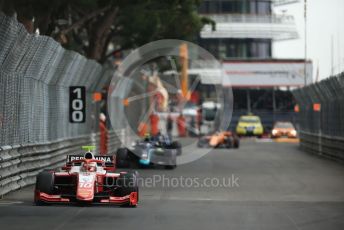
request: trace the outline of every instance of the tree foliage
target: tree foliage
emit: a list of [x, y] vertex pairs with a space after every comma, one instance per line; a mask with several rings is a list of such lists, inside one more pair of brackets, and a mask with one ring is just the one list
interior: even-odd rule
[[[65, 47], [69, 49], [75, 50], [87, 56], [100, 62], [104, 62], [108, 56], [117, 51], [134, 48], [148, 42], [160, 39], [169, 38], [192, 40], [197, 38], [199, 32], [205, 24], [214, 23], [209, 19], [198, 15], [197, 10], [201, 0], [86, 0], [0, 0], [0, 10], [9, 15], [17, 15], [17, 19], [22, 23], [31, 34], [38, 29], [41, 34], [53, 37]], [[110, 46], [114, 49], [109, 51]]]

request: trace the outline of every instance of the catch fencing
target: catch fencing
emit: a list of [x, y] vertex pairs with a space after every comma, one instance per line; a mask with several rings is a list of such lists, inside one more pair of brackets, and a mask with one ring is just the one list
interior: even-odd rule
[[[95, 118], [91, 113], [96, 109], [92, 99], [92, 92], [100, 89], [99, 81], [102, 77], [102, 66], [91, 60], [87, 59], [75, 52], [64, 49], [50, 37], [28, 34], [23, 26], [12, 17], [0, 16], [0, 45], [1, 49], [0, 56], [0, 115], [1, 119], [0, 146], [30, 143], [43, 142], [88, 134], [97, 129]], [[69, 124], [69, 86], [85, 86], [87, 90], [86, 123]]]
[[[66, 50], [51, 38], [27, 33], [24, 27], [15, 18], [6, 16], [0, 12], [0, 174], [0, 195], [29, 184], [32, 184], [37, 173], [47, 167], [52, 168], [61, 164], [67, 153], [79, 153], [81, 145], [99, 144], [99, 116], [100, 102], [92, 101], [92, 93], [100, 91], [110, 80], [115, 70], [110, 66], [102, 66], [93, 60], [89, 60], [75, 52]], [[86, 86], [86, 123], [69, 123], [69, 86]], [[119, 137], [110, 130], [109, 151], [113, 152], [120, 144]]]
[[342, 73], [331, 77], [318, 83], [293, 91], [293, 93], [299, 105], [298, 120], [300, 131], [301, 148], [307, 151], [337, 159], [344, 160], [344, 72]]

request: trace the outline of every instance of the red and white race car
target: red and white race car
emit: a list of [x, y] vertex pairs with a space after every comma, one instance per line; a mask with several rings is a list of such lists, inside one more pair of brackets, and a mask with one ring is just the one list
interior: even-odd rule
[[123, 206], [136, 207], [139, 199], [139, 193], [136, 173], [121, 172], [115, 173], [115, 156], [94, 156], [92, 152], [88, 151], [82, 156], [72, 155], [68, 155], [66, 164], [61, 171], [47, 170], [38, 174], [36, 182], [34, 200], [37, 205], [41, 205], [49, 203], [90, 203], [113, 204]]

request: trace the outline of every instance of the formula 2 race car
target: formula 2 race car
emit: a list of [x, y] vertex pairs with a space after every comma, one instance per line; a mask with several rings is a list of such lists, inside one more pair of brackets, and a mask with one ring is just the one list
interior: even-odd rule
[[297, 132], [294, 126], [291, 122], [284, 122], [280, 121], [275, 123], [271, 132], [271, 137], [274, 138], [279, 138], [284, 136], [290, 138], [296, 138], [297, 136]]
[[136, 141], [132, 146], [132, 148], [119, 148], [117, 151], [116, 165], [119, 167], [143, 167], [148, 166], [161, 165], [168, 169], [172, 169], [176, 168], [176, 161], [177, 155], [181, 154], [181, 146], [178, 142], [172, 143], [166, 142], [166, 139], [161, 139], [161, 135], [160, 138], [154, 137], [153, 138], [147, 137], [145, 139]]
[[217, 148], [221, 147], [228, 148], [239, 148], [240, 142], [240, 140], [237, 135], [236, 135], [229, 131], [220, 131], [222, 132], [217, 132], [211, 135], [200, 138], [198, 142], [198, 147], [202, 148], [207, 147]]
[[84, 156], [74, 155], [68, 155], [66, 164], [61, 171], [56, 171], [50, 170], [44, 171], [38, 174], [34, 193], [34, 200], [37, 205], [41, 205], [51, 203], [74, 203], [89, 204], [93, 203], [108, 204], [112, 204], [130, 207], [134, 207], [138, 204], [139, 196], [137, 177], [136, 173], [131, 173], [125, 172], [115, 173], [115, 156], [94, 156], [91, 150], [94, 147], [86, 146], [87, 151]]

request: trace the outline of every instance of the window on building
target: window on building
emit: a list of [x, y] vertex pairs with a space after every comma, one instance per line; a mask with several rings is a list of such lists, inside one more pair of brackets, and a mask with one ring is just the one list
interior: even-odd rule
[[204, 0], [201, 4], [199, 11], [200, 13], [209, 14], [231, 13], [232, 14], [248, 14], [246, 13], [255, 14], [270, 14], [271, 12], [271, 0]]
[[251, 40], [249, 47], [249, 54], [248, 56], [252, 58], [261, 58], [263, 59], [272, 57], [271, 56], [271, 43], [269, 40], [255, 39], [253, 40]]
[[250, 9], [249, 12], [252, 14], [256, 14], [257, 10], [257, 7], [256, 0], [251, 0], [249, 5]]
[[222, 13], [232, 13], [233, 11], [233, 6], [232, 2], [228, 1], [223, 1], [225, 2], [221, 2], [221, 9]]
[[221, 13], [221, 1], [203, 1], [199, 9], [200, 14], [201, 13], [208, 14], [212, 14]]
[[236, 14], [243, 13], [245, 14], [249, 12], [248, 9], [248, 4], [247, 0], [222, 0], [221, 3], [221, 12], [224, 13], [232, 13]]
[[260, 14], [270, 14], [271, 12], [271, 2], [267, 1], [258, 1], [257, 4], [257, 12], [255, 13]]
[[228, 38], [226, 39], [200, 39], [200, 45], [211, 53], [217, 58], [231, 59], [254, 58], [258, 58], [265, 59], [271, 57], [271, 41], [267, 39], [232, 39]]
[[271, 45], [267, 42], [260, 42], [262, 43], [258, 43], [258, 50], [257, 57], [262, 58], [267, 58], [271, 57]]

